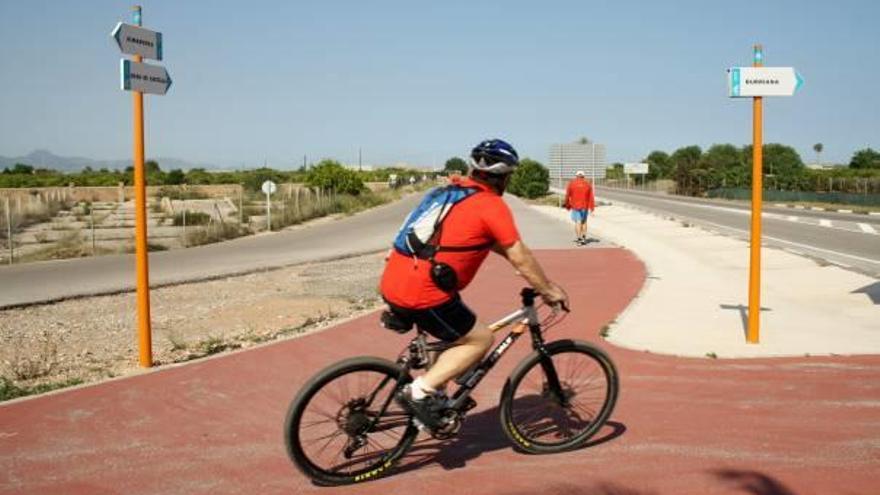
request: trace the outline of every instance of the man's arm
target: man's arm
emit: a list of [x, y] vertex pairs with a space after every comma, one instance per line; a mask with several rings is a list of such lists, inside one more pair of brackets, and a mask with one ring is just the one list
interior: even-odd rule
[[504, 247], [497, 244], [493, 247], [493, 251], [505, 257], [513, 266], [529, 283], [529, 284], [541, 294], [545, 301], [551, 304], [561, 302], [567, 306], [568, 304], [568, 298], [563, 289], [548, 279], [531, 251], [522, 241], [518, 240], [509, 247]]

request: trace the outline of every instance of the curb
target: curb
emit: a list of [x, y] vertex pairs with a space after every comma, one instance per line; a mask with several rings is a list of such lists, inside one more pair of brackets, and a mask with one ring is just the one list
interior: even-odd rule
[[830, 212], [858, 215], [865, 215], [880, 216], [880, 211], [855, 211], [850, 208], [844, 209], [819, 207], [782, 203], [773, 203], [774, 207], [795, 209], [800, 210], [806, 210]]

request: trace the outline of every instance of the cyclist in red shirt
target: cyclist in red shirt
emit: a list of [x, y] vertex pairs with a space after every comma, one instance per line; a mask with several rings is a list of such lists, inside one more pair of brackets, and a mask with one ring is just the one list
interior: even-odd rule
[[588, 216], [595, 208], [593, 188], [589, 182], [585, 180], [583, 171], [578, 170], [575, 179], [569, 182], [566, 192], [565, 204], [565, 208], [571, 210], [571, 218], [575, 225], [575, 229], [576, 237], [575, 242], [581, 245], [587, 244], [587, 222]]
[[[493, 343], [493, 332], [484, 325], [477, 325], [477, 316], [462, 302], [459, 292], [469, 284], [491, 250], [505, 257], [540, 294], [548, 304], [567, 304], [567, 296], [561, 288], [549, 280], [529, 249], [521, 240], [511, 212], [502, 197], [511, 175], [518, 163], [518, 155], [512, 146], [500, 139], [482, 141], [471, 152], [469, 176], [455, 182], [459, 187], [476, 189], [474, 193], [451, 208], [442, 223], [438, 245], [454, 248], [437, 252], [433, 262], [392, 249], [380, 283], [380, 290], [393, 315], [411, 328], [413, 324], [441, 340], [457, 344], [442, 353], [428, 372], [418, 378], [397, 396], [398, 402], [428, 427], [440, 426], [436, 414], [442, 407], [442, 402], [436, 394], [451, 379], [463, 373], [480, 360]], [[443, 263], [452, 268], [457, 279], [455, 287], [448, 290], [440, 289], [430, 273], [434, 262]]]

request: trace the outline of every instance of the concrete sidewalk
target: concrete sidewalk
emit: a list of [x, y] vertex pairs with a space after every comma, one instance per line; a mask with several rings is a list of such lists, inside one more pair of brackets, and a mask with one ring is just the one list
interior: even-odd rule
[[[674, 220], [650, 214], [615, 201], [613, 205], [599, 207], [589, 221], [590, 233], [632, 250], [646, 265], [648, 272], [646, 284], [639, 296], [610, 329], [609, 341], [627, 348], [684, 356], [750, 357], [880, 353], [880, 282], [875, 279], [781, 250], [765, 247], [762, 251], [762, 316], [760, 344], [746, 344], [745, 337], [747, 325], [749, 244]], [[566, 212], [558, 208], [536, 205], [538, 210], [563, 222], [570, 223]]]

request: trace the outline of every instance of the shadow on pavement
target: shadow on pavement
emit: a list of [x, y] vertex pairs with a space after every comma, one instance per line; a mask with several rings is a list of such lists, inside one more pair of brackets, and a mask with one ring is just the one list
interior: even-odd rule
[[[744, 335], [746, 338], [748, 335], [748, 306], [740, 304], [739, 305], [723, 304], [719, 304], [720, 308], [724, 309], [733, 310], [738, 310], [740, 314]], [[772, 311], [772, 308], [762, 307], [761, 306], [760, 311]]]
[[[499, 410], [497, 406], [476, 414], [467, 416], [458, 435], [449, 440], [442, 441], [430, 438], [417, 441], [408, 454], [399, 461], [396, 471], [400, 474], [418, 469], [432, 463], [437, 463], [444, 469], [449, 470], [466, 467], [467, 461], [475, 459], [484, 453], [512, 448], [512, 444], [502, 431], [499, 422]], [[623, 423], [608, 421], [598, 434], [578, 450], [597, 446], [617, 438], [625, 433], [627, 429]]]
[[714, 475], [735, 489], [751, 495], [796, 495], [795, 493], [780, 482], [766, 475], [756, 471], [749, 471], [729, 469], [712, 471]]
[[[562, 483], [560, 484], [552, 485], [542, 489], [541, 493], [547, 495], [660, 495], [655, 491], [646, 491], [629, 488], [624, 486], [612, 483], [599, 483], [590, 486], [586, 486]], [[535, 491], [516, 491], [514, 492], [504, 492], [504, 495], [533, 495]]]
[[859, 293], [863, 293], [867, 295], [875, 305], [880, 304], [880, 282], [876, 282], [866, 286], [853, 291], [852, 294]]

